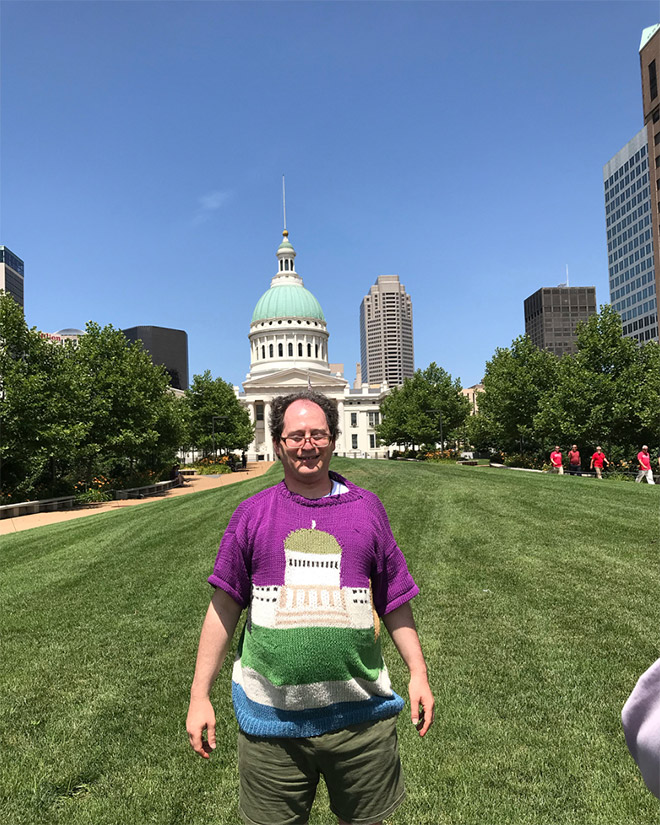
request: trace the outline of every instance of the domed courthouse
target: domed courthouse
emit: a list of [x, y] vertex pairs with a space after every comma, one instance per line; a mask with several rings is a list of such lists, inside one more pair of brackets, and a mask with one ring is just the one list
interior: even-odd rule
[[274, 397], [305, 389], [309, 386], [336, 400], [338, 405], [340, 433], [335, 452], [341, 456], [383, 458], [387, 448], [377, 446], [376, 427], [379, 422], [379, 404], [388, 392], [388, 385], [362, 386], [358, 377], [353, 388], [343, 376], [343, 365], [330, 365], [328, 358], [328, 344], [329, 334], [323, 310], [315, 297], [305, 286], [295, 267], [296, 253], [284, 229], [282, 242], [277, 250], [277, 270], [268, 289], [257, 302], [250, 325], [250, 369], [243, 383], [243, 392], [235, 388], [239, 400], [247, 408], [255, 428], [255, 439], [248, 449], [248, 460], [275, 460], [269, 426], [270, 406]]

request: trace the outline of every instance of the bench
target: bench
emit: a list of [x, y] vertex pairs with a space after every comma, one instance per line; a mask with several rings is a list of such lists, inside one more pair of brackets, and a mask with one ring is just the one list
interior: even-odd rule
[[179, 479], [163, 481], [149, 485], [121, 490], [115, 490], [115, 500], [123, 500], [131, 498], [142, 498], [157, 495], [162, 495], [168, 490], [173, 488], [179, 486]]
[[12, 504], [0, 505], [0, 519], [18, 517], [24, 515], [40, 513], [73, 508], [75, 497], [74, 495], [60, 497], [47, 499], [13, 503]]

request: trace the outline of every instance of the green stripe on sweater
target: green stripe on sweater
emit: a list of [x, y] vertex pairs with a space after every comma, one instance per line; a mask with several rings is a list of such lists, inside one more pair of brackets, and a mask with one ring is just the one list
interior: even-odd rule
[[301, 684], [357, 678], [375, 681], [384, 666], [379, 640], [374, 640], [374, 629], [331, 628], [321, 627], [277, 629], [266, 628], [253, 624], [250, 633], [245, 629], [239, 650], [242, 665], [253, 669], [276, 685]]

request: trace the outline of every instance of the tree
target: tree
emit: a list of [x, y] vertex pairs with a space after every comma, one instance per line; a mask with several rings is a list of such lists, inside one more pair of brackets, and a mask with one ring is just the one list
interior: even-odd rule
[[453, 381], [450, 374], [433, 362], [424, 370], [418, 370], [399, 387], [394, 387], [381, 405], [381, 424], [376, 428], [380, 443], [412, 446], [437, 443], [456, 436], [469, 414], [469, 400], [461, 394], [460, 380]]
[[87, 479], [101, 466], [116, 474], [128, 474], [136, 468], [160, 469], [173, 461], [183, 436], [178, 401], [170, 391], [168, 375], [162, 366], [154, 364], [140, 342], [129, 342], [121, 331], [109, 325], [102, 328], [97, 323], [89, 322], [77, 348], [69, 352], [77, 379], [77, 402], [79, 406], [81, 429], [76, 456], [78, 462], [84, 465]]
[[75, 408], [71, 394], [72, 384], [66, 365], [66, 349], [54, 344], [40, 335], [36, 328], [28, 328], [21, 309], [11, 296], [0, 292], [0, 495], [23, 498], [36, 497], [43, 491], [45, 485], [52, 485], [58, 473], [58, 464], [69, 456], [76, 438]]
[[507, 452], [534, 452], [541, 447], [540, 437], [535, 428], [535, 420], [542, 398], [555, 384], [559, 362], [556, 356], [535, 346], [527, 336], [523, 335], [513, 341], [510, 348], [498, 348], [493, 357], [487, 364], [483, 383], [485, 392], [479, 397], [479, 422], [471, 425], [471, 432], [478, 432], [482, 442], [481, 447], [488, 445]]
[[657, 438], [659, 418], [660, 380], [657, 344], [638, 345], [633, 339], [623, 337], [620, 316], [608, 305], [603, 305], [599, 313], [590, 317], [586, 323], [578, 325], [577, 334], [578, 352], [573, 356], [565, 356], [560, 362], [555, 385], [542, 400], [535, 421], [536, 428], [544, 436], [545, 444], [574, 442], [595, 446], [601, 442], [608, 450], [619, 447], [623, 452], [632, 450], [636, 444]]
[[220, 378], [213, 379], [210, 371], [206, 370], [202, 375], [194, 375], [191, 387], [185, 393], [186, 414], [188, 418], [188, 446], [197, 448], [207, 455], [217, 450], [247, 449], [254, 437], [254, 429], [247, 411], [236, 398], [232, 386]]

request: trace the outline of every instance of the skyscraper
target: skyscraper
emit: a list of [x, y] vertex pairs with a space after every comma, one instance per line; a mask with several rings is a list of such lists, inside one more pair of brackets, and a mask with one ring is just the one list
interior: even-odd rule
[[573, 287], [560, 286], [540, 289], [524, 300], [525, 332], [537, 347], [548, 350], [559, 356], [576, 353], [576, 326], [579, 321], [584, 321], [597, 312], [595, 287]]
[[412, 377], [414, 370], [412, 303], [397, 275], [381, 275], [361, 302], [360, 313], [361, 367], [363, 384], [370, 385], [380, 384], [397, 385], [402, 384], [405, 378]]
[[155, 326], [137, 326], [123, 330], [124, 335], [131, 341], [141, 340], [144, 349], [148, 351], [151, 356], [153, 362], [164, 366], [170, 377], [170, 384], [174, 389], [184, 390], [188, 389], [188, 339], [186, 331]]
[[658, 339], [657, 297], [660, 290], [658, 281], [660, 274], [660, 216], [658, 202], [660, 159], [660, 99], [658, 95], [657, 69], [660, 65], [660, 24], [643, 30], [640, 46], [640, 60], [644, 122], [644, 127], [604, 166], [603, 173], [605, 196], [610, 301], [613, 307], [621, 315], [624, 335], [644, 342]]
[[10, 294], [23, 310], [24, 308], [24, 262], [13, 253], [6, 246], [0, 246], [0, 289]]

